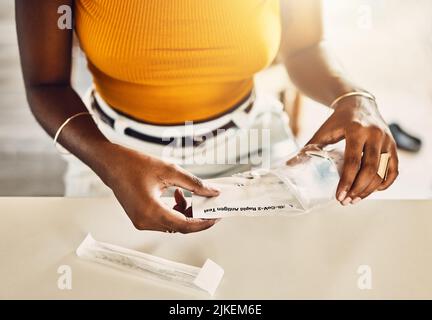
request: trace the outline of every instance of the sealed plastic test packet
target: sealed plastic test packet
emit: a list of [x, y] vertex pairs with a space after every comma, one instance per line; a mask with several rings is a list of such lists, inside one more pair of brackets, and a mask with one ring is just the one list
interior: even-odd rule
[[284, 165], [268, 170], [261, 169], [247, 172], [230, 177], [211, 179], [207, 181], [216, 186], [221, 190], [219, 197], [207, 198], [193, 195], [192, 200], [193, 214], [194, 218], [219, 218], [237, 216], [257, 216], [281, 214], [288, 215], [294, 215], [304, 213], [318, 207], [329, 203], [335, 199], [335, 194], [338, 183], [343, 162], [343, 152], [336, 150], [325, 151], [314, 145], [309, 145], [304, 148]]
[[141, 252], [98, 241], [88, 234], [76, 251], [77, 256], [81, 258], [119, 269], [127, 273], [136, 275], [160, 284], [167, 286], [172, 286], [178, 289], [191, 289], [204, 291], [212, 295], [214, 295], [223, 277], [224, 271], [221, 267], [211, 260], [207, 259], [201, 268], [161, 258], [156, 256]]

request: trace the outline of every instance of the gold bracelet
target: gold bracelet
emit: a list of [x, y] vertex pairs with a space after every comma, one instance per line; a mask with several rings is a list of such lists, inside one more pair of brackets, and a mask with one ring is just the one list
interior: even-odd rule
[[56, 132], [53, 142], [55, 147], [56, 147], [61, 154], [70, 154], [67, 152], [63, 152], [57, 148], [57, 141], [62, 131], [67, 124], [74, 119], [85, 115], [90, 116], [94, 116], [89, 112], [81, 112], [79, 113], [74, 115], [65, 120], [63, 123]]
[[337, 98], [331, 103], [330, 108], [332, 109], [342, 100], [349, 97], [356, 96], [362, 96], [367, 98], [375, 102], [376, 102], [376, 98], [371, 94], [366, 92], [358, 91], [354, 91], [356, 92], [350, 92], [342, 95]]

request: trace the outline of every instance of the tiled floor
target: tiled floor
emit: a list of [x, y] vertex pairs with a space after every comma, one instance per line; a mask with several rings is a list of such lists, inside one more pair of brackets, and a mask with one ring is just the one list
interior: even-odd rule
[[[386, 119], [398, 122], [423, 138], [425, 148], [417, 155], [401, 153], [401, 176], [392, 189], [377, 196], [389, 198], [419, 198], [432, 197], [432, 146], [429, 138], [432, 133], [432, 2], [428, 0], [420, 0], [413, 2], [402, 0], [353, 0], [349, 1], [326, 0], [327, 38], [345, 68], [354, 79], [376, 94], [380, 101], [380, 107]], [[65, 165], [53, 148], [50, 140], [35, 122], [27, 106], [21, 79], [13, 16], [13, 1], [0, 1], [0, 195], [59, 195], [64, 192], [61, 178]], [[308, 100], [303, 111], [303, 128], [300, 138], [301, 142], [305, 142], [328, 114], [327, 110]], [[75, 74], [75, 78], [81, 92], [88, 84], [88, 78], [81, 59]]]

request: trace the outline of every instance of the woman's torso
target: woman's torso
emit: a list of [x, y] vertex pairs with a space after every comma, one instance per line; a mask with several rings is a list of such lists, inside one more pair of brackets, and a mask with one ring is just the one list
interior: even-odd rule
[[202, 120], [224, 112], [243, 99], [252, 90], [254, 74], [269, 65], [277, 53], [279, 47], [281, 30], [280, 25], [279, 0], [126, 0], [122, 1], [104, 0], [76, 0], [76, 29], [82, 48], [87, 56], [96, 88], [101, 96], [113, 107], [135, 118], [152, 123], [167, 124]]

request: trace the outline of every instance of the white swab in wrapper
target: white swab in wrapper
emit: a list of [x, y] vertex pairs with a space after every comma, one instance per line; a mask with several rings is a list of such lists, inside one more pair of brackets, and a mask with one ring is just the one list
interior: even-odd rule
[[124, 271], [131, 272], [142, 276], [146, 278], [188, 288], [203, 290], [213, 296], [222, 279], [224, 271], [221, 267], [209, 259], [204, 264], [202, 268], [172, 261], [148, 254], [97, 241], [89, 234], [75, 252], [79, 257], [117, 268]]

